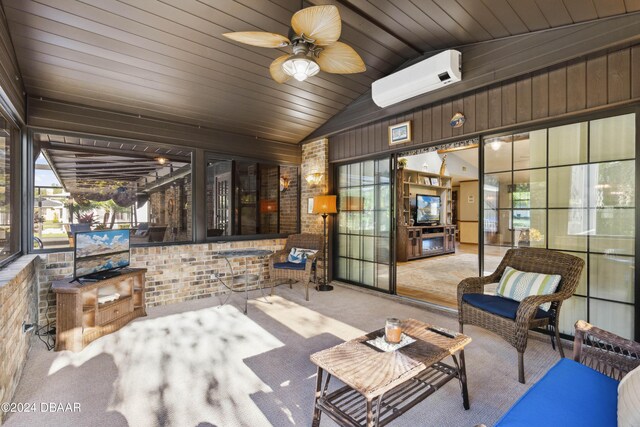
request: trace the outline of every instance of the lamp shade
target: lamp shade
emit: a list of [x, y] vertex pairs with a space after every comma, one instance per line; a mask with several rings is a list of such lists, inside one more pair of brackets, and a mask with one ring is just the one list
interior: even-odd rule
[[336, 195], [323, 195], [314, 197], [313, 202], [313, 214], [333, 214], [337, 213], [336, 200]]

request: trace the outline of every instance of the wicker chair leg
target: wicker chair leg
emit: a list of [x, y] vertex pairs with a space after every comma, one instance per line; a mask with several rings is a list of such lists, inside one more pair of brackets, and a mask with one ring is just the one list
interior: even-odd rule
[[524, 352], [518, 352], [518, 373], [519, 381], [520, 383], [525, 384], [524, 364], [523, 355], [524, 357]]
[[559, 333], [558, 324], [556, 320], [554, 327], [553, 327], [555, 332], [556, 342], [560, 355], [561, 358], [564, 358], [564, 352], [561, 340]]
[[306, 301], [309, 301], [309, 280], [307, 280], [306, 283]]
[[275, 287], [275, 280], [273, 279], [271, 279], [271, 285], [270, 296], [273, 296]]
[[460, 333], [464, 333], [463, 328], [463, 323], [461, 322], [459, 322], [459, 331]]

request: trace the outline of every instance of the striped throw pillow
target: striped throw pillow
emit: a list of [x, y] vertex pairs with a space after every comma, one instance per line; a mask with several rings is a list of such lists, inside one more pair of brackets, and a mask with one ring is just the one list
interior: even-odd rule
[[[517, 301], [521, 301], [525, 298], [532, 295], [548, 295], [555, 292], [561, 279], [561, 275], [551, 275], [529, 272], [523, 272], [510, 267], [506, 267], [496, 291], [497, 295]], [[540, 308], [546, 311], [550, 309], [551, 303], [540, 304]]]
[[291, 263], [302, 263], [306, 262], [307, 257], [313, 255], [319, 251], [316, 250], [299, 248], [293, 247], [289, 253], [287, 261]]

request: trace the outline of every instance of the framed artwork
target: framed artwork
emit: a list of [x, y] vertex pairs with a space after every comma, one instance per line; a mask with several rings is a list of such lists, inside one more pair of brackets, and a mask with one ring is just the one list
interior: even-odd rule
[[430, 179], [431, 181], [431, 185], [435, 186], [439, 186], [440, 185], [439, 178], [435, 177], [431, 177]]
[[308, 199], [308, 214], [312, 214], [313, 213], [314, 199], [315, 198], [311, 197], [309, 198]]
[[411, 141], [411, 121], [407, 121], [401, 123], [389, 126], [389, 145], [392, 145], [404, 143]]

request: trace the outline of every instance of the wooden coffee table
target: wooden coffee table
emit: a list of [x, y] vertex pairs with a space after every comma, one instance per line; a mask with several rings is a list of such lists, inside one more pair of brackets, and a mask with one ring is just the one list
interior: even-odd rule
[[[311, 355], [311, 361], [318, 367], [313, 418], [313, 426], [319, 426], [322, 412], [342, 426], [383, 426], [395, 419], [426, 398], [452, 379], [457, 378], [461, 386], [463, 407], [469, 410], [469, 404], [464, 357], [464, 347], [471, 342], [471, 337], [451, 331], [452, 338], [427, 330], [431, 325], [412, 319], [403, 320], [403, 332], [415, 339], [414, 343], [392, 352], [383, 352], [365, 342], [384, 334], [384, 328], [366, 335]], [[333, 376], [347, 385], [330, 393], [326, 390]], [[447, 357], [452, 357], [453, 365], [442, 363]]]

